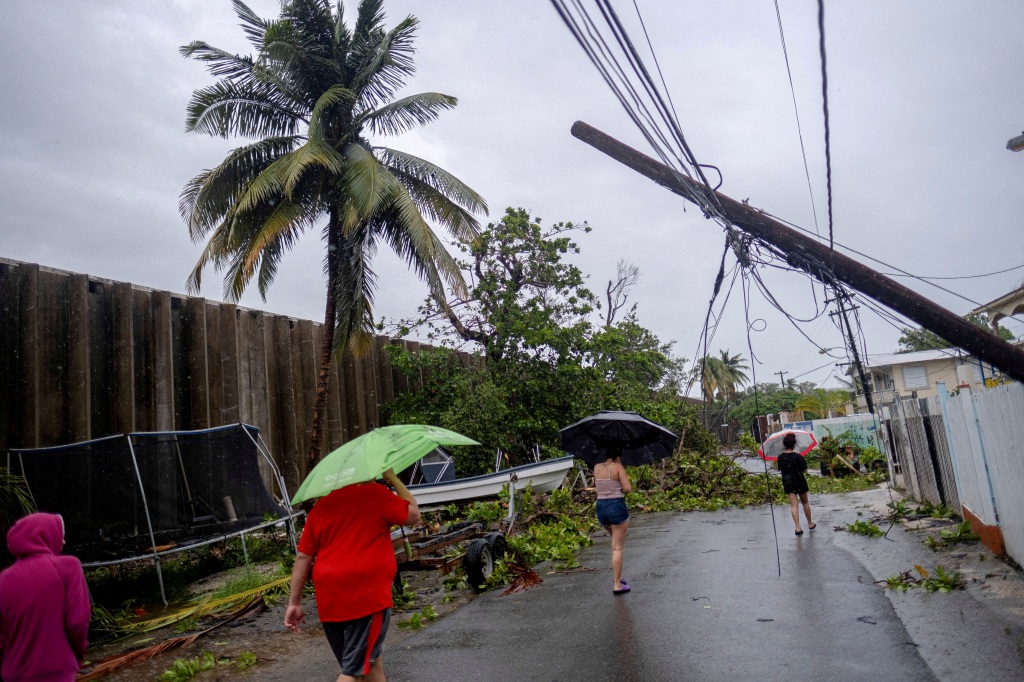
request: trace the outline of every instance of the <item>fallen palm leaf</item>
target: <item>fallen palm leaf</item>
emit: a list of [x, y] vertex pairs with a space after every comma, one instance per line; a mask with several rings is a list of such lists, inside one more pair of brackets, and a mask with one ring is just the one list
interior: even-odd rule
[[89, 670], [78, 674], [75, 682], [86, 682], [94, 680], [135, 663], [147, 660], [169, 651], [189, 645], [200, 637], [245, 616], [258, 611], [265, 607], [262, 594], [260, 594], [218, 624], [196, 633], [167, 640], [149, 647], [138, 649], [113, 656], [95, 662]]
[[291, 577], [284, 577], [259, 586], [249, 590], [217, 599], [212, 599], [209, 595], [205, 595], [196, 603], [188, 607], [160, 617], [143, 621], [128, 622], [118, 621], [118, 626], [126, 635], [143, 633], [157, 630], [190, 618], [197, 619], [235, 606], [239, 604], [250, 600], [256, 596], [287, 588]]
[[526, 590], [543, 583], [543, 579], [525, 563], [516, 560], [514, 561], [508, 561], [506, 565], [509, 571], [513, 576], [509, 586], [501, 595], [504, 596], [517, 593]]

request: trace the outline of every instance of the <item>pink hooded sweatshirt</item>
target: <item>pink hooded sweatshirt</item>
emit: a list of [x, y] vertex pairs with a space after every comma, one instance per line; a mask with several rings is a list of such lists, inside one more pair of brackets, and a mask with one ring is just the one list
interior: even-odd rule
[[91, 611], [89, 596], [81, 563], [73, 556], [60, 556], [64, 538], [63, 521], [57, 514], [35, 513], [18, 520], [7, 533], [8, 548], [18, 561], [0, 574], [0, 673], [4, 682], [68, 682], [74, 680], [87, 647], [87, 637]]

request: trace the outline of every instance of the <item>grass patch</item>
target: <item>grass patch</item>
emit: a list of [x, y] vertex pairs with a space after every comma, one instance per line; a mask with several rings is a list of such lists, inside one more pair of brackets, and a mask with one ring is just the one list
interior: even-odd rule
[[807, 480], [810, 493], [821, 494], [828, 494], [854, 492], [873, 489], [881, 482], [885, 480], [877, 471], [861, 477], [855, 476], [834, 478], [826, 476], [808, 476]]
[[876, 524], [869, 521], [861, 521], [859, 520], [852, 524], [847, 524], [846, 530], [851, 533], [863, 535], [871, 537], [879, 537], [885, 534]]
[[941, 565], [936, 566], [933, 573], [919, 565], [915, 565], [914, 569], [921, 577], [915, 577], [911, 571], [906, 571], [900, 574], [891, 576], [885, 580], [886, 586], [890, 589], [905, 591], [909, 589], [920, 587], [930, 592], [947, 593], [957, 589], [964, 589], [964, 584], [959, 572], [947, 573]]
[[926, 547], [935, 551], [937, 550], [964, 542], [976, 542], [980, 540], [979, 536], [971, 531], [970, 525], [970, 521], [962, 521], [952, 528], [940, 530], [938, 536], [926, 536], [923, 541]]

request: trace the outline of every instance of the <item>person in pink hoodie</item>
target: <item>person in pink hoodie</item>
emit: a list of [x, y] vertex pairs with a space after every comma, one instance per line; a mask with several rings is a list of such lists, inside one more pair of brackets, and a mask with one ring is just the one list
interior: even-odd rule
[[0, 676], [4, 682], [69, 682], [74, 680], [85, 654], [91, 611], [90, 600], [82, 567], [78, 558], [60, 555], [64, 542], [63, 519], [57, 514], [33, 513], [18, 520], [7, 533], [8, 548], [16, 558], [15, 564], [0, 573]]

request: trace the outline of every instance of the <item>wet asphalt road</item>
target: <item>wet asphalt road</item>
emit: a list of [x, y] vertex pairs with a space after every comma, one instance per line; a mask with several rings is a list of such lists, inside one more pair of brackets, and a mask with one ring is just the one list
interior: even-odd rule
[[581, 564], [601, 571], [546, 575], [544, 585], [507, 598], [492, 592], [384, 653], [389, 681], [436, 679], [467, 680], [850, 680], [934, 680], [886, 596], [851, 553], [835, 544], [831, 527], [823, 523], [800, 538], [794, 538], [791, 519], [778, 516], [782, 571], [779, 578], [770, 515], [765, 508], [705, 513], [635, 516], [627, 543], [624, 573], [634, 590], [626, 595], [612, 596], [608, 538], [602, 534], [580, 557]]
[[[530, 591], [506, 597], [494, 590], [417, 632], [394, 631], [385, 644], [385, 668], [390, 682], [429, 680], [696, 681], [866, 680], [969, 682], [1024, 680], [1024, 581], [1021, 574], [974, 545], [933, 553], [921, 544], [929, 529], [913, 530], [901, 522], [883, 539], [836, 532], [832, 528], [885, 511], [889, 491], [880, 489], [858, 493], [810, 497], [819, 529], [795, 538], [787, 509], [776, 508], [782, 575], [778, 575], [771, 515], [766, 507], [707, 512], [634, 515], [626, 548], [625, 575], [634, 588], [628, 595], [612, 596], [609, 539], [603, 532], [578, 556], [583, 566], [594, 571], [550, 574], [546, 563], [537, 568], [546, 582]], [[301, 639], [274, 639], [273, 646], [253, 649], [266, 658], [255, 679], [277, 682], [335, 679], [338, 669], [319, 627], [313, 624]], [[968, 589], [947, 594], [887, 591], [873, 582], [923, 564], [930, 570], [942, 563], [965, 576]]]

